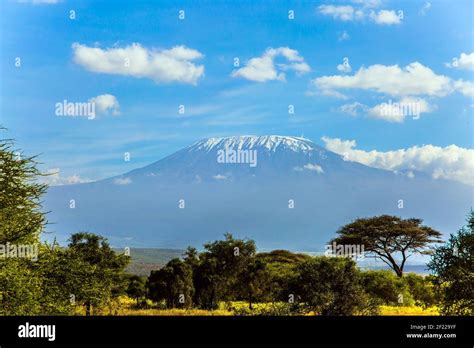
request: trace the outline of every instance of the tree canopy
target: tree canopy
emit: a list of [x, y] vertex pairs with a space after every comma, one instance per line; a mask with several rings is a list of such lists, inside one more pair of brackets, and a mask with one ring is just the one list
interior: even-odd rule
[[385, 263], [394, 270], [399, 277], [403, 276], [404, 267], [408, 258], [415, 253], [425, 254], [429, 252], [428, 247], [431, 243], [437, 243], [441, 242], [441, 233], [430, 227], [422, 225], [422, 220], [417, 218], [403, 219], [396, 216], [382, 215], [369, 218], [360, 218], [342, 227], [337, 232], [338, 236], [330, 242], [342, 245], [363, 245], [365, 253], [373, 255]]

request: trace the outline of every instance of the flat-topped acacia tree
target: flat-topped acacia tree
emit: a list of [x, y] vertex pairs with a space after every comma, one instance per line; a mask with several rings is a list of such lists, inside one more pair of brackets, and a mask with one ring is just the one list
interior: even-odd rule
[[380, 259], [396, 272], [397, 276], [402, 277], [405, 264], [407, 259], [412, 255], [416, 253], [425, 254], [429, 253], [428, 246], [432, 243], [437, 243], [441, 242], [441, 233], [429, 227], [422, 225], [422, 220], [415, 218], [403, 219], [396, 216], [382, 215], [369, 218], [360, 218], [340, 228], [337, 232], [338, 236], [330, 242], [342, 245], [363, 245], [365, 254], [372, 255]]

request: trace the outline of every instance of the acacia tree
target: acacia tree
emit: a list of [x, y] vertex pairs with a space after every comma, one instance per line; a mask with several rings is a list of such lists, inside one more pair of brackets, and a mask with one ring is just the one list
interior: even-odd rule
[[422, 220], [417, 218], [403, 219], [399, 217], [386, 215], [383, 215], [370, 218], [360, 218], [342, 227], [337, 232], [338, 236], [330, 242], [342, 245], [363, 245], [364, 249], [364, 253], [372, 255], [381, 260], [394, 270], [398, 277], [402, 277], [406, 260], [415, 253], [425, 254], [429, 253], [428, 246], [432, 243], [437, 243], [441, 242], [441, 233], [429, 227], [422, 225]]

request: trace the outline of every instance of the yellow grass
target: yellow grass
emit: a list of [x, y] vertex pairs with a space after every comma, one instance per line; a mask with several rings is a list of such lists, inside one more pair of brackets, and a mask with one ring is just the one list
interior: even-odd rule
[[[229, 316], [234, 315], [234, 310], [248, 309], [248, 302], [242, 301], [235, 301], [228, 303], [221, 302], [217, 310], [189, 309], [159, 309], [155, 308], [143, 309], [133, 309], [135, 301], [125, 296], [119, 298], [115, 305], [111, 308], [103, 309], [99, 311], [94, 311], [94, 315], [108, 315], [131, 316]], [[380, 306], [380, 315], [385, 316], [435, 316], [439, 315], [439, 309], [435, 306], [424, 309], [418, 306]], [[259, 315], [260, 310], [280, 304], [278, 303], [254, 303], [252, 311], [246, 313]], [[78, 307], [75, 315], [85, 315], [84, 308]], [[310, 313], [306, 315], [314, 315], [314, 313]], [[149, 301], [150, 306], [153, 303]]]
[[232, 312], [225, 310], [212, 310], [190, 309], [189, 310], [183, 309], [168, 309], [164, 310], [158, 309], [140, 309], [136, 310], [130, 309], [122, 309], [117, 312], [117, 315], [126, 316], [228, 316], [232, 315]]
[[437, 307], [431, 307], [424, 309], [418, 306], [380, 306], [381, 315], [390, 316], [395, 316], [393, 315], [402, 316], [435, 316], [439, 315], [439, 311]]

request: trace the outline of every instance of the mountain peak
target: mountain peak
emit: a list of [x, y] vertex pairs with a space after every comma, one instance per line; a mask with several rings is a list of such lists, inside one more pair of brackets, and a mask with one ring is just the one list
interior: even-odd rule
[[240, 136], [218, 137], [213, 137], [201, 140], [195, 143], [188, 148], [189, 151], [204, 151], [208, 152], [220, 149], [243, 149], [264, 148], [269, 151], [274, 152], [278, 149], [284, 148], [292, 150], [296, 152], [307, 152], [315, 149], [318, 147], [313, 142], [306, 138], [290, 136], [270, 135], [259, 136], [251, 135], [242, 135]]

